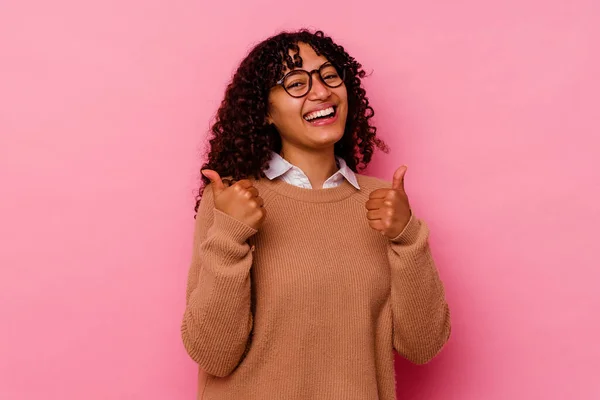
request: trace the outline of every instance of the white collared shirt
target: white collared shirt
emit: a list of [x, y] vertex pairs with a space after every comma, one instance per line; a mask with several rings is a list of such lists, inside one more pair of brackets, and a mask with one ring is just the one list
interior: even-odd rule
[[[271, 158], [268, 169], [264, 170], [266, 177], [271, 180], [280, 178], [287, 183], [303, 188], [312, 189], [312, 186], [307, 176], [301, 169], [287, 161], [276, 152], [271, 151]], [[355, 187], [360, 190], [355, 174], [347, 165], [344, 159], [336, 156], [339, 167], [338, 171], [336, 172], [324, 182], [323, 189], [336, 187], [342, 183], [345, 179]]]

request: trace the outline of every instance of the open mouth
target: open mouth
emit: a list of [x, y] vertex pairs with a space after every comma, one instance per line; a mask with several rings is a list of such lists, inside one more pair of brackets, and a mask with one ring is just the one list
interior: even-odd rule
[[331, 107], [321, 110], [308, 113], [303, 116], [305, 120], [311, 123], [317, 123], [323, 121], [331, 120], [335, 118], [337, 114], [337, 106], [331, 106]]

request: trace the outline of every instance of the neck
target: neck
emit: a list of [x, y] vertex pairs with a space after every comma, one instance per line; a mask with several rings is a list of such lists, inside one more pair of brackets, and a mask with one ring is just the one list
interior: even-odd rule
[[282, 148], [280, 155], [289, 162], [302, 170], [308, 178], [313, 189], [321, 189], [325, 181], [335, 173], [338, 169], [334, 153], [333, 146], [329, 148], [317, 151], [312, 149], [310, 150], [294, 148]]

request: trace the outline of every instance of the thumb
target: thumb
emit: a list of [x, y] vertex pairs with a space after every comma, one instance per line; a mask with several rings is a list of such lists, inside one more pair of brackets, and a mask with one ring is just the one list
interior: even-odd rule
[[213, 195], [216, 196], [223, 192], [226, 188], [224, 184], [221, 179], [220, 175], [216, 171], [208, 169], [206, 169], [201, 171], [202, 174], [210, 180], [213, 186]]
[[395, 172], [393, 177], [393, 181], [392, 188], [395, 189], [400, 190], [404, 190], [404, 178], [407, 170], [407, 166], [400, 166]]

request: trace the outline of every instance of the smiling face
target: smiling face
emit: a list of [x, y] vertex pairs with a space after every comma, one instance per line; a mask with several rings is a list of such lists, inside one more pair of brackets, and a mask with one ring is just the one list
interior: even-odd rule
[[[312, 88], [305, 96], [297, 98], [293, 97], [280, 85], [273, 87], [269, 95], [269, 103], [268, 122], [274, 124], [281, 136], [284, 153], [295, 148], [305, 150], [330, 150], [343, 136], [348, 111], [347, 94], [345, 84], [332, 88], [324, 84], [318, 73], [314, 72], [312, 76]], [[303, 61], [301, 69], [307, 71], [317, 70], [329, 61], [323, 56], [318, 56], [310, 46], [304, 43], [298, 43], [299, 49], [299, 54]], [[285, 87], [293, 94], [296, 89], [302, 85], [302, 81], [290, 79]], [[334, 79], [332, 75], [328, 75], [326, 66], [322, 70], [322, 74], [326, 79]], [[284, 70], [284, 75], [291, 71]]]

